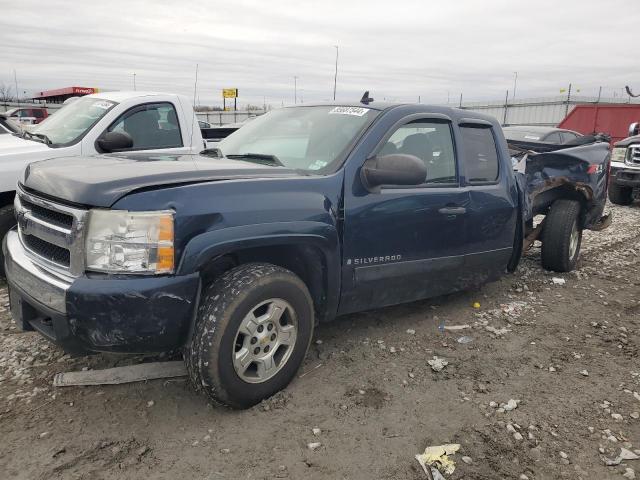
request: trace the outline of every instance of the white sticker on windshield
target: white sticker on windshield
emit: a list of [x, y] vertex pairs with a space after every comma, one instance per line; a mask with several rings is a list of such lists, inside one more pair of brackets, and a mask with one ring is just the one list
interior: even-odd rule
[[340, 106], [335, 108], [328, 112], [330, 114], [335, 114], [352, 115], [361, 117], [367, 113], [371, 109], [359, 107], [352, 107]]
[[525, 135], [524, 137], [525, 139], [536, 140], [540, 140], [540, 137], [538, 136]]
[[319, 160], [316, 160], [315, 162], [311, 164], [308, 168], [310, 170], [319, 170], [327, 165], [328, 162]]
[[111, 103], [104, 101], [97, 101], [92, 104], [92, 107], [104, 109], [109, 109], [111, 105]]

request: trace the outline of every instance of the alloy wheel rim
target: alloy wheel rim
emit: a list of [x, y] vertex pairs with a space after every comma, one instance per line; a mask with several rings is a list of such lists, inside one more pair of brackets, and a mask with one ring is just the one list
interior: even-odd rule
[[576, 223], [574, 223], [571, 233], [570, 237], [569, 252], [570, 259], [572, 259], [576, 256], [578, 247], [579, 239], [579, 231]]
[[294, 309], [288, 302], [279, 298], [271, 298], [256, 305], [244, 317], [236, 333], [232, 355], [233, 365], [237, 375], [244, 381], [248, 383], [262, 383], [273, 377], [282, 369], [289, 359], [295, 346], [298, 330], [298, 324]]

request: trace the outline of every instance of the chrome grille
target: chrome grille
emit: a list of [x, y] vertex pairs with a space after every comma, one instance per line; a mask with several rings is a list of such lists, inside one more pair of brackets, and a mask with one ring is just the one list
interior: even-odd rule
[[71, 207], [30, 194], [19, 188], [15, 200], [15, 207], [18, 224], [18, 229], [21, 241], [32, 260], [53, 273], [66, 277], [78, 277], [84, 272], [84, 226], [87, 210]]
[[630, 152], [628, 154], [628, 158], [627, 163], [634, 165], [640, 165], [640, 145], [637, 145], [629, 147]]

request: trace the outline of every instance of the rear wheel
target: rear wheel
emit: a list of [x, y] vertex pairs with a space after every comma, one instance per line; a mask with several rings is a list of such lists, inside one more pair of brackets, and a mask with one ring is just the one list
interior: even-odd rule
[[626, 187], [618, 185], [612, 182], [609, 186], [608, 193], [609, 200], [613, 203], [619, 205], [630, 205], [633, 201], [633, 187]]
[[302, 280], [290, 271], [274, 265], [254, 263], [240, 266], [229, 271], [205, 289], [199, 308], [194, 334], [185, 356], [190, 378], [195, 389], [203, 391], [212, 401], [236, 408], [247, 408], [285, 388], [295, 375], [304, 358], [312, 336], [314, 320], [313, 305], [308, 289]]
[[578, 201], [570, 200], [557, 200], [553, 204], [544, 221], [544, 227], [541, 235], [542, 247], [542, 265], [545, 269], [560, 272], [568, 272], [575, 268], [579, 255], [582, 237], [582, 231], [580, 224], [581, 205]]
[[[12, 205], [8, 205], [0, 208], [0, 245], [1, 245], [4, 238], [8, 232], [12, 227], [16, 225], [16, 221], [14, 213], [14, 209]], [[0, 278], [5, 278], [4, 261], [4, 256], [2, 252], [2, 248], [0, 247]]]

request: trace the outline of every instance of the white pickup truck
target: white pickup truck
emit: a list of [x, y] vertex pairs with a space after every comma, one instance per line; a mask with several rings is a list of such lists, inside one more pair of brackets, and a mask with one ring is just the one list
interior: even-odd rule
[[[0, 241], [15, 224], [13, 205], [17, 180], [29, 163], [52, 158], [120, 152], [139, 151], [176, 154], [183, 153], [198, 153], [207, 148], [190, 100], [182, 95], [134, 91], [136, 92], [108, 92], [84, 96], [66, 105], [38, 125], [17, 135], [0, 135]], [[0, 249], [0, 277], [4, 276], [4, 258]]]

